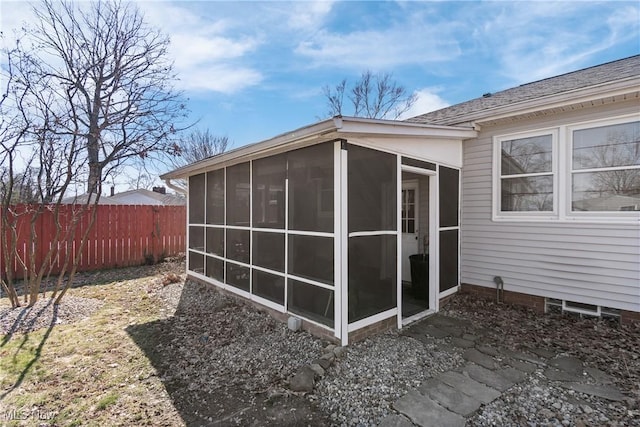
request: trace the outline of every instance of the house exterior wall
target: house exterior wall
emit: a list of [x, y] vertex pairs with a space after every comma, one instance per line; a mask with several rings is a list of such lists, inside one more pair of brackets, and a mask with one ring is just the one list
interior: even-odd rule
[[[461, 268], [461, 283], [495, 289], [494, 276], [502, 276], [505, 291], [596, 305], [636, 312], [640, 312], [640, 216], [630, 216], [623, 221], [571, 217], [570, 213], [550, 218], [520, 220], [514, 219], [497, 219], [493, 216], [494, 180], [494, 137], [546, 128], [557, 128], [563, 131], [562, 126], [606, 118], [635, 114], [638, 121], [638, 100], [541, 117], [537, 119], [490, 126], [484, 124], [478, 138], [463, 142]], [[557, 193], [567, 192], [566, 188], [558, 184]]]

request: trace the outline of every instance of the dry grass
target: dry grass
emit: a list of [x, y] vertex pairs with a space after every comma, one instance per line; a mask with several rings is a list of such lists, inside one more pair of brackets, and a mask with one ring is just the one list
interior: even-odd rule
[[[176, 426], [185, 424], [171, 401], [151, 362], [126, 332], [128, 326], [151, 322], [166, 316], [160, 300], [153, 294], [153, 289], [163, 286], [163, 277], [182, 270], [180, 265], [164, 264], [159, 266], [98, 273], [84, 276], [85, 283], [99, 283], [70, 289], [69, 294], [77, 297], [98, 299], [104, 302], [101, 308], [87, 319], [71, 324], [58, 325], [24, 334], [3, 337], [0, 344], [0, 425], [50, 425], [81, 426], [131, 425]], [[6, 299], [0, 302], [1, 307], [8, 305]], [[141, 273], [143, 277], [135, 279]]]

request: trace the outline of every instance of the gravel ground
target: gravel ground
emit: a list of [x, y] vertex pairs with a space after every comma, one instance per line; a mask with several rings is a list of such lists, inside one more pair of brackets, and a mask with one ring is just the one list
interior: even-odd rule
[[318, 382], [315, 393], [308, 397], [318, 401], [321, 408], [329, 413], [332, 423], [339, 425], [375, 425], [390, 412], [390, 405], [412, 388], [417, 388], [428, 378], [452, 369], [462, 364], [463, 360], [460, 355], [439, 351], [436, 346], [426, 346], [417, 340], [400, 335], [396, 332], [389, 332], [349, 346], [346, 356], [330, 369], [326, 376]]
[[58, 307], [54, 306], [52, 298], [39, 299], [32, 307], [21, 307], [16, 309], [12, 309], [8, 306], [0, 307], [0, 334], [4, 334], [27, 333], [38, 329], [45, 328], [55, 325], [72, 323], [88, 317], [103, 305], [101, 301], [94, 299], [70, 296], [66, 295]]
[[[339, 358], [316, 383], [314, 392], [306, 394], [290, 392], [287, 383], [298, 368], [319, 357], [327, 343], [304, 332], [292, 333], [286, 326], [247, 303], [212, 287], [185, 280], [183, 275], [167, 273], [184, 271], [183, 263], [156, 267], [165, 275], [141, 281], [150, 296], [157, 297], [162, 306], [160, 319], [152, 323], [132, 326], [128, 333], [150, 358], [174, 405], [188, 425], [317, 425], [374, 426], [390, 412], [392, 403], [428, 378], [463, 365], [461, 353], [439, 343], [426, 344], [394, 331], [379, 335], [349, 346], [345, 355]], [[539, 369], [528, 380], [513, 387], [467, 421], [470, 426], [544, 425], [557, 426], [640, 425], [640, 325], [622, 326], [597, 320], [535, 314], [526, 310], [457, 296], [443, 309], [443, 314], [470, 320], [485, 329], [488, 345], [520, 351], [543, 348], [562, 354], [579, 356], [586, 366], [603, 370], [629, 399], [622, 402], [611, 402], [565, 389], [545, 378]], [[66, 295], [54, 319], [54, 311], [46, 300], [27, 310], [0, 310], [1, 332], [23, 332], [56, 323], [80, 320], [100, 307], [100, 301]], [[146, 267], [140, 272], [147, 274], [150, 270]]]
[[474, 324], [482, 325], [486, 333], [485, 339], [489, 345], [510, 350], [530, 352], [536, 349], [550, 350], [558, 355], [575, 356], [582, 360], [585, 368], [595, 368], [607, 375], [598, 382], [606, 384], [610, 382], [628, 397], [622, 402], [613, 402], [563, 388], [561, 382], [548, 380], [540, 368], [530, 375], [528, 380], [509, 389], [498, 399], [483, 408], [466, 422], [469, 426], [508, 426], [515, 425], [550, 426], [640, 426], [640, 323], [621, 326], [615, 322], [586, 317], [553, 315], [540, 315], [523, 308], [499, 305], [467, 296], [458, 296], [443, 310], [443, 314], [471, 320]]
[[[559, 354], [580, 356], [587, 366], [598, 368], [610, 375], [618, 388], [630, 397], [624, 402], [611, 402], [565, 389], [545, 378], [540, 369], [530, 376], [530, 380], [515, 386], [467, 421], [471, 426], [536, 425], [640, 425], [640, 415], [638, 381], [640, 377], [640, 328], [636, 326], [623, 327], [594, 319], [579, 319], [550, 315], [542, 316], [521, 308], [504, 306], [460, 296], [443, 310], [443, 314], [472, 320], [487, 329], [487, 343], [500, 348], [523, 351], [543, 347]], [[426, 344], [393, 331], [350, 345], [345, 356], [339, 359], [316, 384], [315, 391], [305, 397], [326, 415], [331, 425], [360, 426], [374, 426], [390, 412], [392, 403], [412, 388], [417, 388], [425, 379], [458, 367], [464, 363], [460, 352], [442, 349], [436, 344]], [[211, 309], [232, 303], [233, 309], [221, 311], [228, 327], [237, 331], [225, 339], [235, 341], [239, 346], [221, 344], [225, 349], [213, 356], [224, 368], [204, 383], [233, 377], [251, 389], [269, 389], [271, 394], [286, 393], [287, 380], [298, 367], [319, 356], [325, 343], [305, 333], [292, 333], [282, 324], [244, 304], [238, 310], [236, 299], [210, 289], [193, 294], [187, 301], [176, 283], [163, 289], [160, 294], [182, 295], [181, 309], [196, 315], [198, 319], [211, 318]], [[243, 380], [238, 372], [249, 369], [247, 363], [256, 369], [248, 372], [262, 374], [249, 381]], [[197, 333], [207, 333], [211, 339], [220, 332], [207, 328]], [[202, 286], [187, 282], [188, 287]], [[262, 327], [261, 335], [254, 332]]]

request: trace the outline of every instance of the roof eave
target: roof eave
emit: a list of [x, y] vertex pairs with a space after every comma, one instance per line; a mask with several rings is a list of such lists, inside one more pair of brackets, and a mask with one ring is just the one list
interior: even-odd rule
[[596, 101], [605, 97], [613, 97], [638, 92], [640, 85], [640, 75], [628, 78], [582, 88], [551, 95], [526, 100], [493, 108], [484, 109], [479, 111], [458, 116], [458, 117], [445, 119], [447, 123], [457, 124], [472, 122], [476, 124], [480, 124], [515, 116], [561, 107], [571, 105]]
[[472, 128], [464, 127], [434, 125], [386, 120], [360, 118], [336, 116], [330, 119], [297, 129], [288, 133], [282, 134], [270, 139], [244, 146], [174, 170], [160, 176], [162, 180], [181, 179], [207, 170], [213, 166], [234, 161], [251, 156], [266, 155], [270, 152], [274, 152], [285, 146], [290, 146], [292, 149], [324, 139], [329, 140], [365, 135], [383, 137], [387, 136], [400, 137], [429, 137], [454, 140], [472, 138], [478, 135]]

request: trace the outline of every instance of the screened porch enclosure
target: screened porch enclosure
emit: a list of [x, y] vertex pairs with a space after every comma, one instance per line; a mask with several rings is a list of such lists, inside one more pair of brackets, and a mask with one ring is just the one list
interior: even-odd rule
[[248, 298], [274, 309], [293, 313], [329, 328], [335, 325], [334, 282], [334, 144], [331, 142], [238, 164], [189, 177], [189, 271]]
[[[188, 270], [189, 274], [282, 313], [289, 313], [323, 329], [346, 344], [350, 333], [384, 320], [398, 319], [398, 327], [402, 324], [399, 315], [402, 300], [401, 257], [411, 255], [402, 253], [401, 238], [400, 192], [403, 169], [425, 167], [434, 177], [439, 171], [437, 164], [414, 161], [397, 153], [363, 146], [342, 140], [335, 140], [266, 156], [252, 158], [189, 176], [188, 249]], [[455, 202], [447, 203], [447, 210], [456, 212], [455, 218], [432, 231], [434, 243], [441, 237], [450, 262], [434, 267], [434, 284], [438, 268], [447, 272], [446, 284], [441, 279], [439, 289], [434, 289], [430, 301], [437, 301], [437, 293], [457, 286], [458, 232], [457, 193]], [[458, 170], [441, 170], [449, 177], [447, 188], [435, 189], [434, 194], [444, 189], [451, 195], [458, 184]]]

